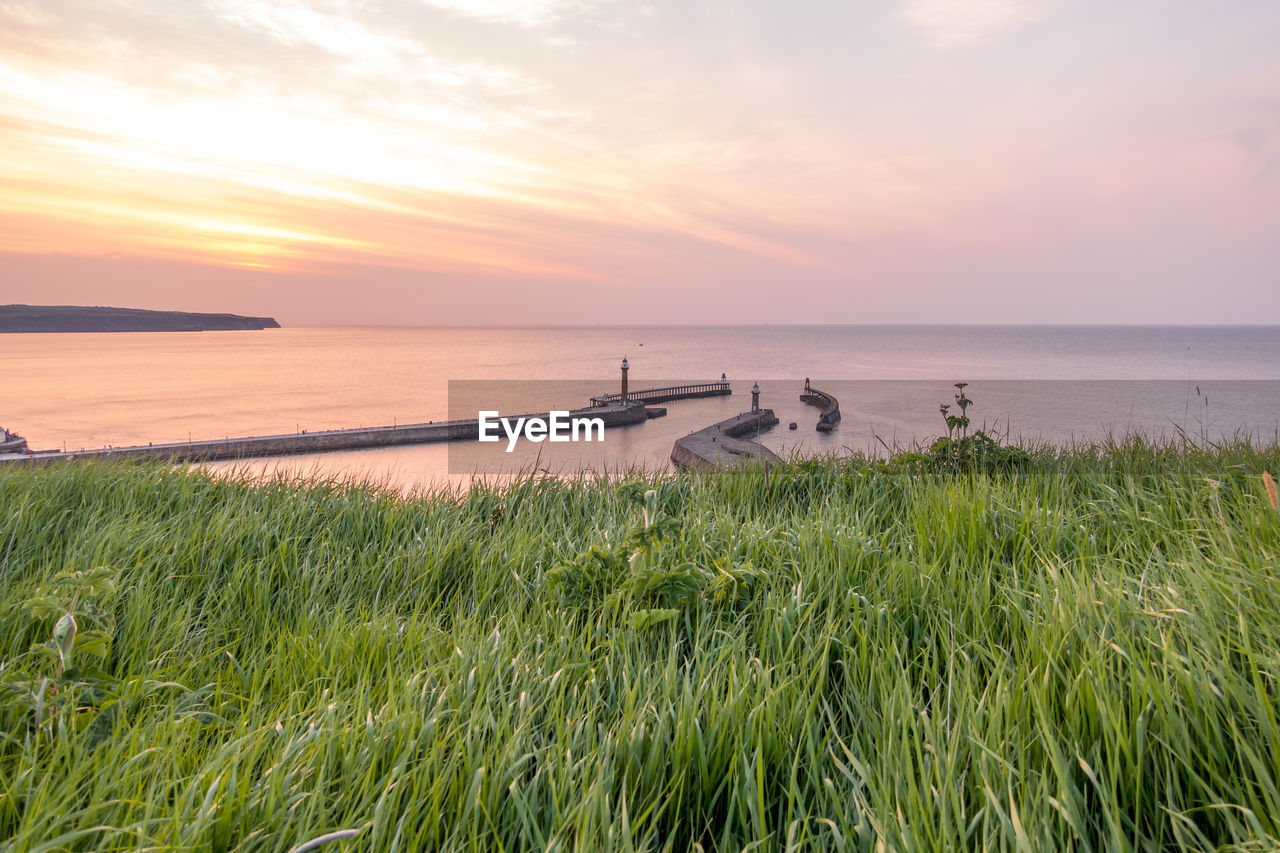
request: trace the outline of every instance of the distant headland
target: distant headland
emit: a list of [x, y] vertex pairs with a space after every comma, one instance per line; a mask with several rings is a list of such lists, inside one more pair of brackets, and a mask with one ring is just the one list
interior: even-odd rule
[[36, 306], [13, 304], [0, 306], [0, 333], [87, 332], [174, 332], [228, 330], [257, 330], [281, 327], [277, 321], [268, 317], [251, 317], [232, 314], [196, 313], [108, 307], [64, 306]]

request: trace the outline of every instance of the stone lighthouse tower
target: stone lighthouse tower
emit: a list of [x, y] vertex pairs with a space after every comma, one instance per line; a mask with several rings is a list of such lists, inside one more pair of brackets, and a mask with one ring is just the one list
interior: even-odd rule
[[628, 376], [629, 366], [627, 358], [624, 356], [621, 365], [621, 390], [620, 401], [623, 406], [628, 405]]
[[759, 413], [759, 399], [760, 391], [758, 383], [753, 383], [752, 392], [752, 402], [751, 409], [752, 413]]

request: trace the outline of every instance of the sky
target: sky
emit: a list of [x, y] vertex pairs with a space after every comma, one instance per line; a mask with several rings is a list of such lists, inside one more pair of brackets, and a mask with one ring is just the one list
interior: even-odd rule
[[676, 0], [0, 0], [0, 302], [103, 305], [269, 315], [288, 325], [514, 323], [1280, 323], [1280, 3], [1186, 0]]

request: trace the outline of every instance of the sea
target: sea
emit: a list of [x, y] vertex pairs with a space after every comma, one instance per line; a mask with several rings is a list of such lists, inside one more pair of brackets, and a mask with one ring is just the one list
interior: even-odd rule
[[[379, 327], [295, 327], [271, 330], [187, 333], [0, 334], [0, 425], [26, 437], [31, 448], [65, 450], [424, 422], [475, 416], [477, 392], [491, 393], [487, 408], [504, 414], [584, 407], [591, 395], [618, 391], [621, 361], [627, 358], [631, 389], [719, 379], [724, 374], [732, 389], [731, 396], [664, 403], [667, 416], [608, 431], [604, 442], [522, 444], [507, 454], [505, 441], [489, 445], [431, 444], [207, 464], [219, 473], [367, 481], [409, 492], [538, 470], [568, 477], [584, 471], [667, 470], [674, 439], [750, 408], [752, 385], [760, 388], [760, 406], [773, 409], [782, 423], [758, 437], [763, 444], [783, 456], [879, 454], [927, 443], [946, 430], [939, 405], [955, 406], [956, 382], [964, 382], [972, 426], [1027, 444], [1117, 441], [1136, 432], [1154, 440], [1212, 442], [1240, 436], [1265, 445], [1280, 440], [1280, 326], [996, 326], [770, 325], [747, 326]], [[816, 431], [818, 411], [799, 400], [805, 380], [838, 398], [843, 420], [830, 434]]]

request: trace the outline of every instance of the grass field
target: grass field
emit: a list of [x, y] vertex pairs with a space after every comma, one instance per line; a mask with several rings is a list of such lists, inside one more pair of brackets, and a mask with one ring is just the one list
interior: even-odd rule
[[[254, 485], [135, 464], [70, 464], [0, 473], [0, 841], [17, 850], [287, 850], [332, 832], [352, 832], [318, 849], [477, 850], [1276, 849], [1280, 843], [1280, 517], [1265, 493], [1261, 472], [1280, 473], [1277, 449], [1156, 447], [1134, 442], [1102, 449], [1037, 452], [1021, 473], [915, 473], [837, 462], [618, 483], [529, 479], [507, 488], [409, 499], [350, 486], [285, 483]], [[70, 646], [62, 613], [74, 595], [78, 633]], [[45, 644], [59, 630], [68, 659]]]

